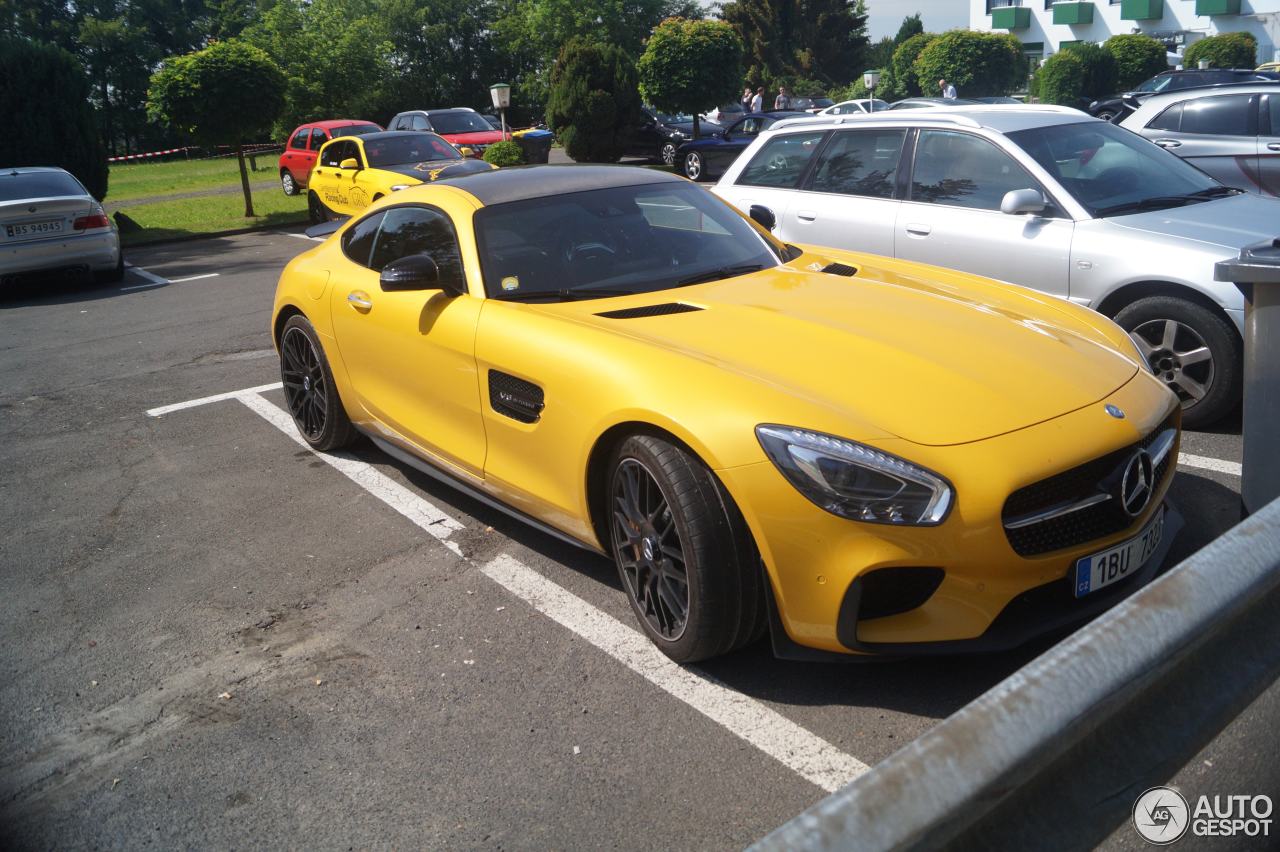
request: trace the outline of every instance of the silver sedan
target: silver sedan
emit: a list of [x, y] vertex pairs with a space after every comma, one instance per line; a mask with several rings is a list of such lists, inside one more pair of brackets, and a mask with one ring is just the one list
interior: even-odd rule
[[75, 177], [61, 168], [19, 167], [0, 170], [0, 280], [28, 273], [49, 272], [92, 273], [99, 281], [119, 281], [123, 276], [123, 258], [117, 229], [102, 207]]

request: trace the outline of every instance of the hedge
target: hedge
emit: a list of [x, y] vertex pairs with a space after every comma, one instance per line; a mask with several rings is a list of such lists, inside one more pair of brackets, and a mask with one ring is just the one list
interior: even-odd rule
[[1257, 63], [1257, 40], [1252, 34], [1245, 32], [1230, 32], [1204, 38], [1190, 45], [1185, 51], [1183, 63], [1185, 68], [1196, 68], [1200, 60], [1208, 60], [1210, 67], [1221, 68], [1254, 68]]
[[1102, 46], [1115, 58], [1116, 68], [1116, 89], [1123, 91], [1132, 90], [1149, 78], [1168, 69], [1166, 50], [1164, 44], [1153, 38], [1142, 34], [1123, 34], [1112, 36]]
[[1004, 95], [1019, 88], [1023, 83], [1027, 66], [1020, 41], [1014, 35], [953, 30], [936, 38], [923, 49], [913, 64], [916, 77], [926, 94], [938, 94], [937, 81], [942, 78], [956, 86], [960, 98]]

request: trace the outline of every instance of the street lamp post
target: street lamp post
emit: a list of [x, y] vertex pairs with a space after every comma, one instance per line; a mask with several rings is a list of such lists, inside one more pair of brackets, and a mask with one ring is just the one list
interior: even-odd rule
[[505, 120], [505, 109], [510, 106], [510, 85], [505, 83], [496, 83], [490, 86], [491, 95], [493, 106], [499, 110], [503, 139], [505, 142], [508, 138], [507, 124]]
[[868, 89], [870, 93], [869, 106], [869, 112], [874, 112], [875, 88], [881, 76], [881, 71], [874, 69], [864, 71], [864, 84]]

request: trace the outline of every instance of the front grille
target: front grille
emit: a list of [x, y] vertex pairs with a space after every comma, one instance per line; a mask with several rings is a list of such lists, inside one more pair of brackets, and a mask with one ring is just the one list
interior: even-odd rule
[[[1107, 492], [1109, 485], [1128, 462], [1136, 449], [1149, 447], [1162, 432], [1176, 426], [1176, 413], [1139, 442], [1018, 490], [1008, 497], [1001, 516], [1006, 525], [1014, 519]], [[1025, 526], [1004, 530], [1013, 550], [1021, 556], [1033, 556], [1072, 547], [1119, 532], [1135, 522], [1114, 498], [1070, 513]], [[1158, 493], [1175, 464], [1174, 453], [1171, 449], [1153, 470], [1153, 490]]]

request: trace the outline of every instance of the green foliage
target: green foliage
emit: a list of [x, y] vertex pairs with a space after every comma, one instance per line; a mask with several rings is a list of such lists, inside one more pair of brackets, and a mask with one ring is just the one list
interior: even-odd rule
[[696, 115], [718, 104], [735, 100], [742, 80], [743, 45], [733, 28], [721, 21], [694, 21], [672, 18], [661, 23], [651, 36], [636, 68], [640, 91], [646, 102], [662, 112], [691, 114]]
[[1048, 58], [1035, 74], [1033, 89], [1041, 103], [1074, 106], [1079, 106], [1089, 72], [1084, 59], [1077, 50], [1062, 50]]
[[896, 47], [893, 37], [885, 36], [870, 46], [866, 54], [865, 61], [867, 68], [875, 68], [884, 69], [891, 66], [893, 54]]
[[107, 153], [101, 141], [89, 95], [89, 82], [75, 58], [65, 50], [16, 38], [0, 37], [0, 114], [7, 116], [7, 132], [0, 135], [0, 164], [7, 166], [59, 166], [74, 174], [94, 196], [100, 200], [106, 195], [108, 183]]
[[547, 111], [547, 122], [573, 160], [580, 162], [616, 162], [624, 150], [628, 135], [641, 118], [639, 93], [634, 63], [619, 47], [576, 37], [566, 44], [551, 74]]
[[928, 95], [938, 91], [937, 80], [944, 79], [956, 86], [960, 97], [975, 97], [1004, 95], [1019, 88], [1025, 80], [1026, 65], [1020, 41], [1014, 35], [952, 30], [931, 41], [919, 54], [912, 66], [920, 86]]
[[721, 7], [722, 18], [733, 27], [746, 47], [746, 78], [753, 86], [771, 84], [785, 78], [814, 79], [827, 87], [847, 84], [863, 72], [868, 45], [866, 30], [867, 11], [864, 0], [734, 0]]
[[922, 32], [906, 39], [894, 50], [891, 67], [895, 91], [903, 97], [916, 97], [923, 94], [921, 85], [915, 70], [915, 62], [923, 50], [940, 37], [936, 34]]
[[904, 17], [903, 21], [897, 33], [892, 40], [895, 46], [900, 45], [913, 36], [924, 33], [924, 29], [921, 14], [918, 12], [913, 15]]
[[1250, 32], [1229, 32], [1204, 38], [1192, 44], [1185, 50], [1183, 64], [1185, 68], [1196, 68], [1200, 60], [1208, 60], [1210, 68], [1254, 68], [1257, 63], [1257, 40]]
[[1083, 60], [1085, 72], [1079, 96], [1081, 100], [1091, 100], [1115, 92], [1117, 84], [1117, 64], [1115, 58], [1109, 51], [1094, 43], [1083, 43], [1067, 48]]
[[175, 128], [206, 144], [241, 144], [260, 140], [267, 134], [284, 105], [285, 76], [265, 52], [247, 43], [232, 40], [214, 44], [202, 50], [170, 59], [152, 77], [148, 98], [148, 112], [152, 119]]
[[523, 151], [518, 143], [513, 140], [503, 140], [487, 147], [482, 158], [486, 162], [499, 167], [503, 167], [521, 165], [524, 161]]
[[1124, 91], [1131, 90], [1144, 81], [1168, 68], [1165, 45], [1153, 38], [1142, 34], [1119, 34], [1108, 39], [1102, 46], [1115, 58], [1116, 68], [1116, 89]]

